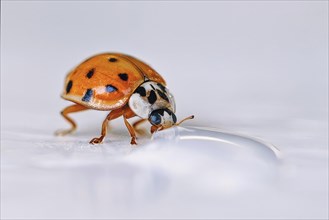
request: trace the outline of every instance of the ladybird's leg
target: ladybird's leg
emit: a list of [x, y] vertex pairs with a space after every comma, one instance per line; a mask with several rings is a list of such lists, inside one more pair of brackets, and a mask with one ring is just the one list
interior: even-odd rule
[[159, 128], [153, 125], [152, 125], [150, 130], [151, 134], [152, 134], [158, 130]]
[[124, 121], [127, 128], [130, 134], [131, 138], [131, 144], [136, 144], [137, 146], [136, 139], [136, 135], [135, 131], [133, 127], [128, 121], [126, 117], [124, 115]]
[[134, 112], [132, 112], [132, 110], [128, 107], [126, 107], [123, 115], [124, 121], [125, 124], [130, 134], [131, 138], [131, 144], [136, 144], [137, 146], [136, 139], [136, 134], [133, 126], [129, 123], [127, 119], [131, 118], [132, 117], [136, 116]]
[[135, 130], [138, 130], [137, 127], [144, 122], [148, 120], [146, 119], [141, 119], [133, 123], [133, 125], [132, 125]]
[[72, 113], [87, 110], [88, 108], [78, 104], [77, 104], [66, 107], [63, 111], [62, 109], [61, 114], [71, 125], [71, 128], [69, 129], [63, 130], [59, 130], [55, 132], [55, 135], [59, 135], [63, 136], [71, 133], [75, 131], [77, 127], [76, 123], [69, 117], [68, 116], [69, 113]]
[[141, 119], [137, 120], [139, 121], [134, 122], [133, 127], [137, 133], [142, 133], [141, 129], [136, 128], [144, 122], [148, 120], [144, 118]]
[[121, 109], [116, 109], [111, 111], [107, 116], [103, 122], [102, 125], [101, 136], [99, 137], [94, 138], [88, 143], [93, 144], [98, 144], [102, 143], [103, 140], [106, 135], [107, 131], [108, 122], [111, 120], [115, 119], [123, 115], [123, 111], [124, 113], [123, 108], [119, 108]]

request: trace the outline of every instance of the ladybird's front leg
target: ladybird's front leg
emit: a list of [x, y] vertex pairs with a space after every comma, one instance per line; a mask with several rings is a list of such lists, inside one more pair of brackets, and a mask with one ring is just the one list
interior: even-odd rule
[[158, 130], [159, 128], [156, 126], [152, 125], [150, 130], [151, 134], [152, 134]]
[[107, 126], [109, 121], [115, 119], [119, 117], [123, 114], [123, 108], [119, 108], [121, 109], [116, 109], [111, 111], [107, 116], [105, 119], [102, 124], [102, 128], [101, 135], [100, 137], [96, 137], [92, 139], [89, 143], [92, 144], [98, 144], [102, 143], [107, 133]]
[[145, 133], [143, 129], [139, 128], [142, 123], [148, 120], [146, 119], [139, 119], [139, 120], [133, 123], [132, 125], [135, 131], [139, 134], [143, 134]]

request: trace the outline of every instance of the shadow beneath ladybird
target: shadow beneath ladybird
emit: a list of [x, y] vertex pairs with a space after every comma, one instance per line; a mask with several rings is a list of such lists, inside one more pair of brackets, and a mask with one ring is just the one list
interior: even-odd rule
[[[130, 139], [130, 136], [128, 131], [126, 127], [122, 126], [118, 127], [119, 126], [113, 126], [109, 125], [108, 128], [107, 134], [104, 140], [105, 140], [109, 138], [114, 139], [121, 138], [119, 139], [125, 138]], [[68, 135], [69, 136], [84, 137], [90, 137], [90, 139], [94, 138], [95, 137], [99, 137], [101, 133], [101, 129], [98, 127], [90, 127], [86, 128], [83, 128], [73, 133]], [[139, 138], [147, 138], [151, 139], [152, 135], [149, 130], [151, 128], [148, 126], [140, 126], [135, 130], [138, 139]]]

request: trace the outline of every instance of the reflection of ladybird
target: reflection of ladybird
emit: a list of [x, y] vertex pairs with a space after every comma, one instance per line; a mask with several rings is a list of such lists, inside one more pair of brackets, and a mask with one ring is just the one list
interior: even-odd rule
[[[67, 75], [65, 82], [64, 90], [61, 97], [76, 104], [67, 107], [61, 113], [66, 120], [73, 126], [67, 130], [62, 130], [55, 133], [59, 135], [65, 135], [72, 132], [77, 128], [76, 123], [67, 114], [90, 109], [110, 111], [102, 125], [101, 136], [90, 141], [91, 144], [97, 144], [102, 142], [107, 132], [107, 122], [123, 115], [125, 124], [128, 129], [131, 136], [131, 144], [136, 144], [136, 136], [134, 128], [143, 121], [148, 120], [152, 125], [151, 132], [168, 128], [181, 123], [176, 123], [177, 121], [175, 114], [175, 104], [174, 97], [165, 86], [166, 84], [163, 78], [153, 69], [148, 65], [141, 61], [131, 56], [117, 53], [106, 53], [91, 57], [82, 63]], [[131, 126], [127, 119], [138, 115], [141, 119]], [[192, 116], [185, 119], [194, 118]]]

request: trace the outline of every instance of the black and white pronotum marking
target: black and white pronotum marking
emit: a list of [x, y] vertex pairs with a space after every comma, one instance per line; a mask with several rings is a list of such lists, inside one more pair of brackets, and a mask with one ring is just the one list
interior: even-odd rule
[[161, 124], [162, 127], [170, 127], [175, 124], [177, 120], [175, 114], [175, 101], [173, 96], [166, 87], [165, 88], [162, 84], [151, 81], [146, 81], [138, 87], [135, 91], [131, 96], [129, 100], [129, 106], [134, 113], [141, 118], [148, 119], [152, 124], [157, 126]]

